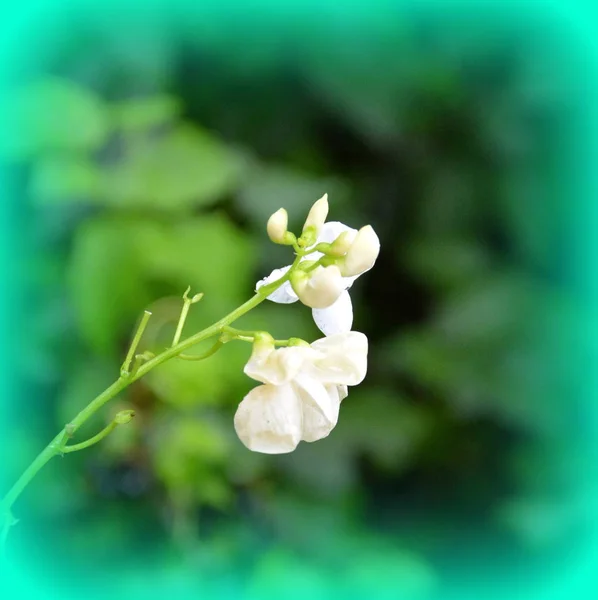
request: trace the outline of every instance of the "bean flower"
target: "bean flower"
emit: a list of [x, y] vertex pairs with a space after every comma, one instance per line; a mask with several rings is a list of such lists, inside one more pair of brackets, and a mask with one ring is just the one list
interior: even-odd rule
[[359, 332], [347, 332], [323, 338], [312, 343], [275, 349], [273, 341], [269, 336], [260, 336], [254, 344], [252, 354], [244, 370], [247, 375], [262, 383], [248, 393], [238, 407], [234, 420], [237, 435], [246, 447], [253, 451], [270, 454], [291, 453], [301, 441], [313, 442], [328, 436], [337, 423], [341, 401], [348, 395], [348, 387], [361, 383], [366, 375], [367, 367], [368, 339], [364, 334]]

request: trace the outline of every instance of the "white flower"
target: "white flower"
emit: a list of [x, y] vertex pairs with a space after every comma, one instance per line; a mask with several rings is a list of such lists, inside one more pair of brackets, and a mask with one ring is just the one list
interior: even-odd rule
[[304, 271], [295, 271], [291, 274], [290, 281], [291, 286], [301, 302], [305, 305], [314, 308], [322, 309], [330, 306], [337, 301], [339, 297], [345, 288], [340, 269], [335, 265], [331, 265], [326, 267], [319, 265], [312, 272], [308, 273]]
[[249, 392], [238, 407], [234, 421], [237, 434], [246, 447], [253, 451], [274, 454], [292, 452], [301, 441], [312, 442], [326, 437], [336, 425], [341, 401], [347, 396], [347, 386], [357, 385], [364, 379], [367, 369], [367, 358], [368, 344], [366, 336], [358, 332], [349, 332], [319, 340], [308, 346], [297, 346], [275, 349], [269, 340], [258, 341], [245, 368], [245, 374], [263, 383]]
[[[343, 276], [339, 283], [342, 289], [334, 302], [327, 306], [312, 306], [312, 315], [317, 326], [326, 336], [351, 331], [353, 319], [352, 305], [348, 290], [358, 276], [371, 269], [379, 253], [380, 243], [378, 238], [371, 226], [367, 226], [358, 231], [339, 222], [327, 222], [322, 226], [316, 243], [334, 243], [336, 240], [339, 251], [345, 250], [346, 255], [338, 259], [340, 271]], [[277, 303], [293, 303], [300, 299], [290, 282], [286, 282], [267, 298]], [[276, 270], [256, 284], [257, 289], [280, 278], [289, 270], [289, 266]], [[307, 256], [305, 260], [317, 260], [324, 255], [319, 252], [315, 252]]]

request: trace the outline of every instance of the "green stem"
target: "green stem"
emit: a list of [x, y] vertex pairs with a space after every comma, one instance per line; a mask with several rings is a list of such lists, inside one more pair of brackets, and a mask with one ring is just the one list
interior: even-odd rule
[[[222, 331], [231, 335], [234, 339], [242, 341], [253, 342], [255, 337], [261, 332], [255, 331], [240, 330], [229, 326], [225, 326]], [[285, 340], [278, 340], [274, 339], [273, 343], [278, 346], [288, 346], [290, 341], [289, 339]]]
[[0, 512], [5, 518], [13, 504], [25, 488], [38, 472], [52, 457], [56, 455], [56, 450], [68, 437], [65, 429], [63, 429], [34, 460], [24, 472], [7, 494], [2, 502], [2, 508]]
[[146, 310], [143, 315], [140, 323], [137, 329], [124, 362], [121, 368], [121, 375], [124, 376], [128, 375], [131, 363], [135, 355], [136, 350], [152, 313]]
[[[139, 379], [156, 367], [174, 357], [179, 355], [185, 350], [215, 335], [221, 334], [222, 328], [232, 323], [264, 301], [270, 294], [288, 280], [290, 274], [298, 265], [301, 257], [297, 256], [292, 266], [282, 278], [260, 288], [252, 298], [214, 324], [182, 341], [141, 365], [134, 373], [122, 372], [119, 378], [78, 413], [75, 417], [40, 453], [23, 473], [4, 498], [0, 506], [0, 516], [7, 518], [14, 503], [34, 477], [49, 460], [58, 454], [64, 453], [67, 440], [96, 412], [109, 401], [135, 381]], [[139, 327], [134, 337], [128, 357], [132, 359], [150, 314], [146, 311]], [[123, 366], [127, 365], [126, 359]]]
[[325, 256], [314, 262], [315, 263], [309, 266], [304, 269], [303, 268], [304, 272], [308, 273], [313, 271], [320, 266], [326, 266], [324, 263], [325, 261], [328, 257]]
[[183, 307], [177, 325], [172, 344], [173, 347], [179, 342], [182, 332], [192, 301], [188, 298], [188, 294], [190, 290], [190, 287], [188, 287], [183, 296]]
[[216, 353], [219, 349], [223, 347], [224, 343], [219, 339], [212, 347], [203, 354], [199, 355], [189, 355], [181, 353], [177, 358], [189, 361], [198, 361], [203, 360], [211, 356]]
[[234, 336], [241, 336], [254, 337], [258, 332], [256, 331], [242, 330], [228, 326], [223, 327], [223, 332], [230, 334]]
[[103, 439], [113, 431], [118, 425], [117, 421], [112, 421], [102, 430], [99, 433], [85, 441], [77, 444], [69, 445], [65, 446], [62, 450], [63, 453], [67, 453], [74, 452], [85, 449], [97, 443]]

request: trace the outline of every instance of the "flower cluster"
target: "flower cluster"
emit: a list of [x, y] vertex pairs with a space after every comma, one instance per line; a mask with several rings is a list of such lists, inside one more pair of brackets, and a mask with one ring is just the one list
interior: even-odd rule
[[266, 297], [271, 301], [285, 304], [299, 301], [311, 308], [315, 324], [327, 336], [310, 344], [293, 338], [277, 344], [268, 333], [254, 333], [252, 355], [245, 368], [245, 373], [262, 384], [250, 391], [240, 404], [235, 416], [235, 429], [242, 442], [252, 451], [274, 454], [292, 452], [301, 441], [313, 442], [327, 436], [338, 421], [340, 403], [348, 395], [348, 387], [362, 383], [367, 371], [368, 339], [363, 333], [351, 331], [353, 317], [351, 299], [347, 291], [358, 277], [373, 267], [380, 250], [380, 242], [372, 227], [368, 225], [357, 230], [338, 222], [326, 222], [328, 203], [326, 195], [312, 206], [299, 239], [288, 228], [288, 215], [284, 209], [277, 210], [268, 221], [267, 232], [273, 242], [294, 247], [298, 259], [291, 265], [276, 270], [256, 284], [257, 291], [282, 279], [282, 283]]
[[[328, 211], [327, 194], [313, 205], [303, 229], [303, 236], [315, 242], [314, 251], [308, 253], [302, 258], [299, 269], [292, 274], [290, 279], [267, 298], [273, 302], [285, 304], [300, 301], [311, 308], [314, 320], [319, 329], [326, 335], [351, 331], [353, 317], [352, 305], [348, 290], [359, 276], [372, 268], [380, 251], [380, 243], [377, 235], [369, 224], [358, 231], [340, 222], [326, 222]], [[272, 215], [268, 223], [268, 233], [273, 242], [288, 244], [295, 236], [286, 230], [288, 218], [285, 210], [281, 209]], [[257, 289], [278, 279], [290, 270], [290, 265], [276, 270], [256, 284]]]

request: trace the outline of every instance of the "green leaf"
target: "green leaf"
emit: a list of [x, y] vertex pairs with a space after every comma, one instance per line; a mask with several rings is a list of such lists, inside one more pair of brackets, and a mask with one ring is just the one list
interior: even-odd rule
[[[78, 232], [73, 247], [69, 277], [75, 310], [83, 336], [96, 350], [104, 353], [113, 352], [118, 342], [129, 335], [137, 318], [150, 302], [179, 289], [181, 293], [191, 284], [194, 291], [203, 291], [207, 295], [193, 308], [186, 331], [206, 327], [250, 297], [253, 289], [251, 274], [255, 259], [251, 244], [245, 235], [221, 215], [209, 215], [203, 217], [189, 218], [167, 222], [152, 219], [100, 218], [87, 222]], [[172, 313], [173, 331], [178, 314]]]
[[109, 124], [106, 108], [101, 99], [88, 90], [70, 81], [57, 78], [47, 78], [12, 92], [0, 102], [3, 108], [0, 114], [0, 127], [4, 133], [0, 138], [0, 153], [19, 159], [27, 159], [42, 152], [55, 151], [88, 151], [98, 149], [105, 141], [109, 131]]
[[[225, 306], [246, 300], [253, 293], [254, 285], [252, 274], [256, 260], [254, 241], [229, 221], [225, 214], [211, 214], [199, 218], [181, 220], [172, 230], [172, 235], [177, 244], [178, 256], [171, 267], [181, 278], [185, 278], [190, 284], [206, 294], [199, 305], [205, 306], [212, 296]], [[156, 254], [152, 254], [150, 258], [160, 260]]]
[[222, 467], [228, 459], [230, 447], [227, 436], [209, 420], [186, 414], [169, 423], [159, 434], [159, 438], [154, 446], [153, 461], [156, 472], [172, 496], [192, 497], [195, 502], [221, 508], [227, 505], [232, 497], [232, 490], [224, 475]]
[[190, 284], [193, 293], [204, 292], [205, 296], [192, 310], [185, 331], [206, 326], [221, 317], [247, 299], [253, 293], [254, 285], [252, 274], [256, 258], [252, 240], [230, 222], [223, 214], [211, 214], [200, 217], [183, 219], [168, 223], [156, 220], [136, 221], [131, 236], [135, 251], [140, 257], [144, 277], [152, 281], [168, 283], [172, 290], [180, 290], [181, 294]]
[[165, 95], [157, 95], [157, 96], [128, 99], [119, 103], [112, 107], [112, 116], [115, 121], [117, 126], [128, 132], [142, 132], [152, 128], [166, 124], [173, 120], [180, 115], [182, 109], [180, 100], [174, 97]]
[[107, 218], [89, 221], [80, 228], [74, 241], [69, 272], [70, 289], [77, 320], [83, 338], [98, 352], [105, 355], [113, 354], [119, 340], [126, 335], [127, 331], [149, 301], [149, 292], [145, 284], [140, 256], [134, 252], [135, 224]]
[[[236, 345], [230, 344], [205, 361], [197, 361], [171, 360], [161, 366], [147, 376], [147, 383], [162, 401], [184, 408], [206, 405], [220, 405], [230, 393], [243, 388], [247, 382], [243, 374], [243, 367], [248, 357], [245, 353], [238, 354], [243, 347], [240, 343]], [[239, 401], [242, 396], [239, 392]]]
[[30, 193], [34, 200], [40, 203], [51, 203], [75, 201], [88, 201], [97, 199], [101, 193], [103, 180], [101, 170], [93, 161], [84, 156], [53, 156], [42, 158], [33, 164], [29, 187]]
[[171, 464], [177, 457], [191, 458], [196, 461], [200, 460], [203, 464], [216, 465], [224, 463], [228, 455], [229, 445], [225, 436], [210, 420], [191, 415], [187, 413], [173, 420], [159, 433], [160, 439], [156, 447], [156, 457]]
[[187, 124], [180, 124], [160, 137], [132, 137], [125, 139], [126, 151], [120, 162], [106, 169], [106, 201], [115, 206], [138, 206], [177, 210], [212, 204], [234, 189], [237, 183], [240, 165], [237, 155], [223, 144], [206, 132]]

